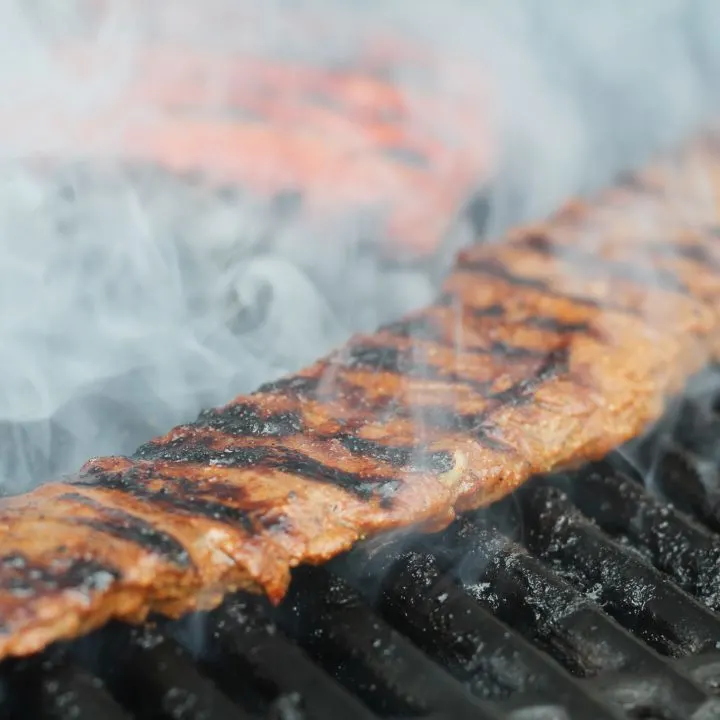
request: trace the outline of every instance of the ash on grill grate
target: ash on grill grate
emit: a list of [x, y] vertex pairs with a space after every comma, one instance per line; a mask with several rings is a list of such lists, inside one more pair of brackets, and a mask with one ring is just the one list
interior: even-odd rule
[[[85, 639], [53, 648], [39, 657], [2, 665], [0, 716], [11, 718], [173, 718], [183, 720], [238, 718], [308, 719], [439, 718], [581, 719], [709, 720], [720, 717], [720, 536], [712, 501], [720, 461], [706, 431], [718, 422], [712, 402], [685, 401], [671, 426], [661, 423], [650, 439], [570, 474], [538, 478], [492, 509], [463, 516], [442, 534], [427, 536], [408, 534], [366, 544], [321, 568], [298, 568], [287, 599], [275, 610], [262, 599], [241, 594], [229, 599], [218, 611], [141, 629], [113, 625]], [[653, 493], [643, 486], [649, 476]]]

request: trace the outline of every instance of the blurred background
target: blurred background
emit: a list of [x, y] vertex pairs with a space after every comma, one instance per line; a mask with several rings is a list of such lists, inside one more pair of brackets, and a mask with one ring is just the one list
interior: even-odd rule
[[310, 362], [349, 337], [430, 301], [458, 246], [474, 241], [497, 242], [507, 226], [554, 211], [568, 196], [588, 193], [713, 120], [718, 100], [720, 5], [710, 0], [586, 0], [533, 0], [241, 1], [31, 0], [2, 0], [0, 8], [0, 484], [9, 493], [78, 467], [90, 455], [132, 452], [138, 444], [211, 406]]

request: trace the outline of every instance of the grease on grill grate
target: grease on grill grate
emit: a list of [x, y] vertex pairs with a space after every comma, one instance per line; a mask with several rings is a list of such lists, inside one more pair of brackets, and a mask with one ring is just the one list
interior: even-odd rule
[[684, 400], [647, 438], [609, 457], [570, 474], [538, 478], [492, 509], [465, 516], [439, 536], [406, 535], [372, 542], [321, 568], [298, 568], [287, 600], [275, 611], [263, 599], [240, 594], [228, 600], [218, 611], [137, 630], [118, 624], [30, 659], [1, 665], [0, 716], [9, 718], [218, 720], [252, 718], [280, 720], [354, 720], [382, 718], [553, 720], [583, 719], [708, 720], [720, 717], [720, 513], [716, 502], [720, 464], [717, 403], [705, 392]]

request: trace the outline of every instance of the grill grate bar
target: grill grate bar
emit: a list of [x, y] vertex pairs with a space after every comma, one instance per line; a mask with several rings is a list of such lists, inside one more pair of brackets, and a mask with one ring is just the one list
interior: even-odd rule
[[244, 720], [250, 716], [228, 698], [198, 671], [194, 661], [182, 647], [174, 641], [153, 630], [134, 634], [130, 644], [130, 652], [124, 663], [121, 681], [123, 685], [122, 697], [138, 699], [143, 707], [135, 709], [156, 717], [181, 718], [185, 720]]
[[710, 693], [720, 697], [720, 652], [712, 652], [703, 654], [699, 656], [684, 658], [678, 662], [678, 666], [682, 668], [690, 676]]
[[131, 716], [127, 714], [105, 689], [98, 678], [72, 665], [65, 665], [35, 676], [36, 683], [32, 683], [33, 688], [26, 686], [26, 691], [31, 691], [29, 695], [22, 698], [18, 704], [17, 717], [33, 717], [56, 720], [130, 720]]
[[662, 720], [695, 720], [701, 718], [720, 718], [720, 699], [707, 694], [703, 699], [696, 702], [679, 700], [675, 689], [668, 684], [668, 680], [664, 673], [652, 674], [637, 674], [632, 676], [622, 673], [609, 673], [587, 681], [600, 693], [619, 707], [631, 718], [658, 718]]
[[[579, 717], [618, 718], [619, 714], [590, 690], [583, 687], [560, 666], [486, 610], [457, 584], [454, 578], [443, 570], [434, 556], [413, 550], [397, 554], [391, 553], [380, 561], [388, 563], [383, 579], [377, 604], [378, 609], [385, 618], [435, 660], [445, 667], [479, 697], [486, 700], [501, 701], [513, 696], [521, 703], [527, 695], [533, 701], [556, 702], [560, 697], [568, 709]], [[377, 556], [365, 566], [371, 573], [378, 560]]]
[[654, 566], [668, 575], [683, 589], [699, 598], [713, 610], [720, 608], [720, 576], [717, 572], [720, 562], [720, 541], [708, 531], [647, 492], [638, 484], [625, 475], [616, 471], [607, 463], [598, 463], [581, 476], [562, 483], [562, 488], [572, 502], [582, 513], [591, 518], [610, 536], [628, 542], [643, 554]]
[[671, 663], [637, 639], [604, 613], [594, 602], [582, 594], [519, 546], [497, 532], [477, 527], [470, 518], [465, 518], [456, 532], [482, 547], [462, 555], [461, 564], [454, 570], [468, 592], [499, 618], [524, 634], [529, 640], [538, 644], [574, 674], [583, 677], [622, 672], [640, 676], [654, 676], [663, 678], [663, 690], [679, 717], [687, 717], [707, 700], [707, 694], [697, 685], [674, 668]]
[[376, 716], [308, 657], [299, 646], [286, 637], [270, 619], [263, 601], [258, 598], [240, 597], [228, 603], [212, 616], [215, 637], [224, 650], [241, 657], [253, 673], [256, 681], [268, 688], [271, 702], [284, 706], [293, 704], [296, 698], [302, 698], [302, 711], [309, 717], [319, 720], [375, 720]]
[[549, 563], [559, 573], [597, 599], [601, 606], [628, 629], [638, 630], [645, 641], [661, 653], [677, 657], [715, 648], [720, 639], [720, 619], [673, 583], [635, 551], [613, 541], [589, 519], [585, 518], [561, 490], [539, 484], [532, 484], [518, 495], [522, 507], [527, 546], [533, 553]]
[[377, 615], [347, 583], [324, 568], [302, 568], [296, 575], [287, 604], [291, 610], [280, 622], [312, 655], [314, 659], [328, 668], [332, 668], [380, 715], [432, 716], [433, 712], [443, 712], [454, 718], [492, 719], [498, 716], [477, 700], [459, 683]]
[[[720, 498], [717, 491], [709, 492], [704, 480], [702, 471], [698, 468], [695, 459], [678, 448], [671, 445], [660, 452], [650, 477], [653, 488], [659, 495], [687, 514], [693, 516], [710, 530], [716, 533], [720, 532]], [[716, 475], [718, 465], [716, 461], [709, 465], [710, 472]], [[717, 430], [720, 423], [715, 422], [714, 426]]]
[[513, 704], [508, 704], [505, 710], [507, 720], [572, 720], [566, 709], [559, 705], [539, 703], [532, 706], [516, 708]]

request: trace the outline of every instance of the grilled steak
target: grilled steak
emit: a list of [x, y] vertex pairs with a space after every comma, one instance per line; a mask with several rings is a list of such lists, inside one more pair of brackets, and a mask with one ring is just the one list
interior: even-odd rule
[[[137, 72], [131, 73], [121, 95], [80, 120], [74, 111], [64, 118], [61, 108], [51, 107], [52, 126], [48, 131], [51, 154], [62, 157], [102, 157], [119, 154], [124, 159], [158, 164], [177, 173], [200, 173], [211, 183], [238, 185], [260, 202], [290, 194], [301, 199], [302, 216], [311, 220], [360, 216], [382, 232], [384, 248], [414, 257], [431, 253], [451, 226], [458, 207], [467, 202], [476, 184], [488, 181], [492, 162], [488, 111], [481, 91], [482, 71], [457, 62], [453, 75], [471, 77], [466, 96], [404, 81], [400, 89], [392, 78], [402, 71], [403, 45], [393, 40], [396, 57], [365, 53], [342, 68], [275, 58], [261, 53], [232, 55], [164, 44], [133, 49]], [[42, 116], [41, 108], [22, 108], [0, 116], [0, 130], [9, 146], [22, 145], [31, 117]], [[56, 50], [69, 67], [99, 67], [108, 61], [94, 47], [76, 43]], [[414, 48], [413, 65], [433, 64], [427, 48]]]
[[114, 617], [139, 622], [152, 610], [172, 616], [217, 604], [224, 593], [239, 588], [265, 592], [275, 602], [283, 596], [293, 565], [322, 562], [370, 535], [411, 525], [434, 531], [450, 523], [456, 512], [493, 502], [536, 473], [599, 457], [644, 429], [662, 413], [665, 399], [715, 354], [720, 336], [720, 239], [720, 145], [708, 136], [587, 203], [574, 202], [548, 222], [510, 233], [502, 242], [462, 252], [435, 305], [369, 335], [354, 337], [346, 346], [304, 371], [260, 388], [140, 448], [134, 456], [93, 459], [76, 475], [0, 502], [0, 656], [21, 655], [87, 631]]

